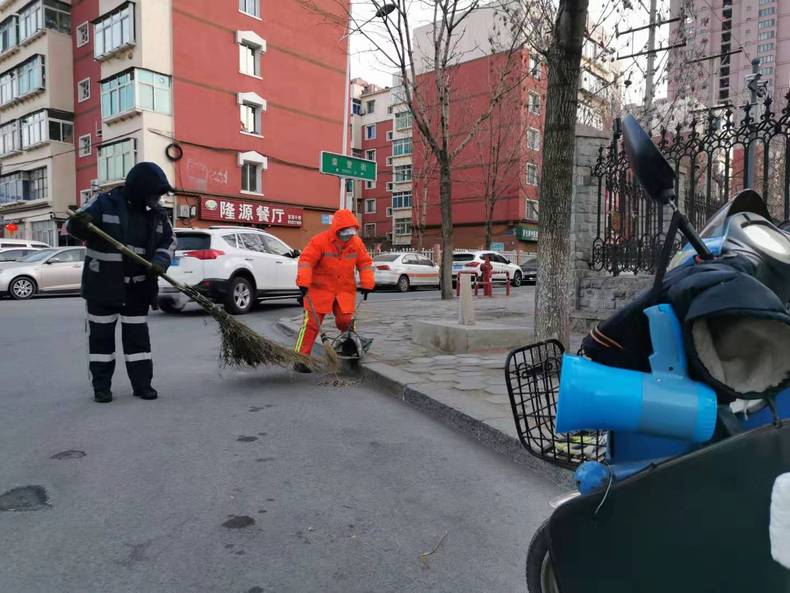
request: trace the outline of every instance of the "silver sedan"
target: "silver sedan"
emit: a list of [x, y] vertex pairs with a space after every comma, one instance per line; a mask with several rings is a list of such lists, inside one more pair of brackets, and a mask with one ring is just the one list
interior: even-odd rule
[[373, 265], [374, 269], [376, 286], [392, 286], [403, 292], [421, 286], [432, 286], [437, 287], [439, 283], [439, 267], [433, 264], [431, 260], [421, 254], [411, 253], [393, 253], [378, 254], [374, 258]]
[[42, 250], [26, 257], [22, 261], [9, 263], [5, 263], [0, 269], [0, 295], [8, 295], [17, 300], [29, 299], [38, 293], [74, 293], [80, 290], [83, 262], [85, 255], [85, 247], [66, 248]]

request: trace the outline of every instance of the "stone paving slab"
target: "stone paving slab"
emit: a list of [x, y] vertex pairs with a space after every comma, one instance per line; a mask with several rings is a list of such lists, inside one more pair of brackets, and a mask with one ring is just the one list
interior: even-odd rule
[[[374, 338], [373, 345], [362, 365], [363, 376], [392, 394], [467, 433], [514, 460], [529, 465], [564, 486], [572, 485], [570, 472], [555, 468], [531, 456], [518, 440], [505, 381], [504, 368], [507, 351], [490, 351], [461, 354], [449, 354], [414, 343], [411, 338], [413, 320], [453, 321], [457, 320], [457, 301], [441, 301], [437, 291], [436, 299], [413, 301], [407, 299], [366, 302], [358, 317], [358, 329], [362, 335]], [[511, 298], [477, 299], [475, 303], [477, 319], [530, 328], [522, 340], [525, 345], [532, 341], [534, 301], [534, 287], [523, 287], [513, 291]], [[279, 320], [278, 327], [294, 336], [301, 322], [301, 315]], [[571, 352], [578, 348], [581, 336], [574, 336]], [[328, 316], [324, 329], [334, 328], [333, 320]]]

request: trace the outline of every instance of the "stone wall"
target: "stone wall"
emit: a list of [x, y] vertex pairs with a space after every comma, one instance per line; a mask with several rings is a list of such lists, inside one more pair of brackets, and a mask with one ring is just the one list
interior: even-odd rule
[[629, 302], [640, 292], [652, 286], [653, 277], [648, 275], [640, 275], [624, 274], [616, 277], [588, 270], [577, 270], [575, 275], [576, 295], [575, 306], [572, 319], [572, 328], [574, 332], [586, 332], [599, 322], [606, 319]]

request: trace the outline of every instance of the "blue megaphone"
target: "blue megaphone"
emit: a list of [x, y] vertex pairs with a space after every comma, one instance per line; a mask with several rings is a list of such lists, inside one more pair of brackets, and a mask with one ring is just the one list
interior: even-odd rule
[[662, 304], [644, 310], [648, 318], [654, 354], [650, 356], [651, 374], [606, 366], [575, 356], [563, 355], [556, 415], [556, 432], [569, 432], [586, 429], [636, 432], [694, 442], [705, 442], [711, 438], [715, 428], [717, 413], [717, 400], [715, 392], [708, 386], [689, 379], [680, 323], [670, 305]]

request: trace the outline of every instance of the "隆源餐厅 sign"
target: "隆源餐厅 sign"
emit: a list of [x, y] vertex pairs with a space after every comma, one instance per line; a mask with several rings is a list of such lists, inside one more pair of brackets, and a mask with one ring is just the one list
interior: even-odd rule
[[201, 201], [200, 217], [205, 220], [240, 223], [298, 227], [302, 226], [303, 216], [303, 209], [296, 207], [287, 207], [269, 203], [226, 198], [204, 198]]

